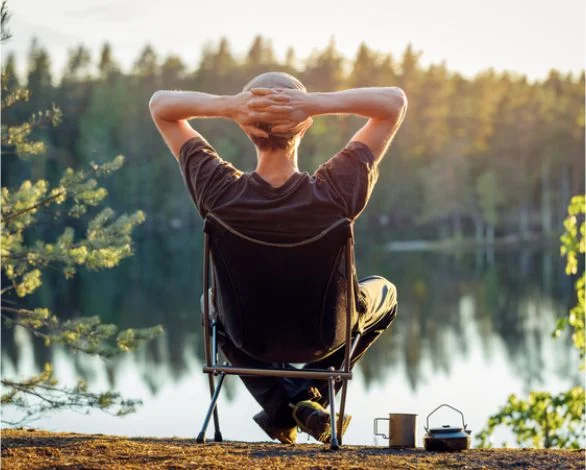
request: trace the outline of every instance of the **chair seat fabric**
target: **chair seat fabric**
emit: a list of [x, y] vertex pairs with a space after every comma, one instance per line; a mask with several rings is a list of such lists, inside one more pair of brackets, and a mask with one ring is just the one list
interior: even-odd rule
[[[212, 214], [207, 215], [204, 228], [210, 237], [214, 299], [221, 325], [236, 346], [255, 358], [267, 362], [311, 362], [325, 357], [344, 344], [346, 329], [346, 307], [347, 285], [345, 274], [346, 243], [352, 236], [352, 222], [347, 219], [340, 220], [313, 238], [294, 243], [272, 243], [251, 238], [234, 230]], [[356, 308], [352, 308], [352, 326], [357, 322]], [[357, 284], [355, 272], [353, 282]]]

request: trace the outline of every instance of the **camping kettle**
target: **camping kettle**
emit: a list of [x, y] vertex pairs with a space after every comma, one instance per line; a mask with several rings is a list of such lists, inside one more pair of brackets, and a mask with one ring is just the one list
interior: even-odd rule
[[[425, 429], [426, 433], [424, 437], [424, 448], [428, 451], [460, 451], [470, 448], [471, 440], [470, 435], [472, 431], [465, 429], [468, 427], [464, 422], [464, 416], [461, 411], [447, 404], [442, 404], [436, 408], [427, 416]], [[446, 425], [434, 428], [429, 428], [429, 419], [431, 415], [444, 406], [449, 408], [459, 413], [462, 418], [462, 427]]]

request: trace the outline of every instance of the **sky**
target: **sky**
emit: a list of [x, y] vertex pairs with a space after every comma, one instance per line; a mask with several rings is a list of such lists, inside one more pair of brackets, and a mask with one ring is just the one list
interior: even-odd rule
[[550, 69], [578, 72], [585, 67], [586, 45], [585, 38], [586, 8], [584, 0], [400, 0], [299, 0], [289, 1], [267, 0], [164, 0], [51, 0], [8, 0], [8, 7], [13, 15], [9, 25], [14, 36], [2, 47], [2, 55], [14, 50], [19, 70], [23, 70], [32, 38], [36, 37], [49, 50], [54, 72], [61, 75], [68, 50], [81, 43], [89, 47], [96, 61], [102, 43], [111, 42], [115, 57], [127, 71], [137, 58], [142, 48], [149, 42], [160, 55], [178, 54], [191, 70], [198, 65], [203, 44], [216, 44], [223, 35], [229, 39], [233, 53], [244, 57], [256, 33], [271, 39], [278, 58], [283, 58], [288, 47], [293, 46], [299, 59], [305, 59], [313, 50], [325, 48], [332, 36], [340, 53], [352, 60], [362, 40], [374, 50], [400, 56], [409, 42], [421, 52], [424, 65], [446, 61], [449, 69], [469, 77], [492, 66], [497, 71], [508, 70], [527, 75], [531, 79], [544, 78]]

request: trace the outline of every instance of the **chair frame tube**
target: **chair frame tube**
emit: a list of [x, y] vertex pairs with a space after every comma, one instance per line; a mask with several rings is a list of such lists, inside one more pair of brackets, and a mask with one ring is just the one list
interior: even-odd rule
[[[206, 365], [210, 366], [211, 362], [210, 343], [208, 335], [210, 330], [209, 319], [209, 269], [210, 265], [209, 260], [209, 235], [204, 232], [204, 250], [203, 275], [204, 300], [203, 325], [204, 347], [204, 353]], [[213, 413], [215, 433], [213, 438], [217, 442], [222, 442], [223, 439], [220, 428], [217, 404], [219, 393], [225, 377], [224, 373], [221, 375], [217, 389], [215, 387], [213, 374], [208, 374], [209, 388], [212, 401], [210, 405], [200, 432], [196, 440], [199, 444], [205, 442], [205, 435], [211, 414]], [[213, 333], [213, 337], [214, 348], [216, 348], [216, 330], [214, 324]], [[216, 351], [213, 351], [214, 357], [213, 362], [215, 366]]]
[[284, 377], [297, 378], [309, 378], [321, 380], [325, 380], [333, 376], [335, 380], [348, 380], [352, 378], [352, 372], [342, 372], [338, 370], [329, 371], [314, 369], [300, 369], [296, 370], [288, 369], [272, 369], [250, 368], [227, 366], [203, 366], [203, 373], [214, 374], [239, 375], [246, 376]]

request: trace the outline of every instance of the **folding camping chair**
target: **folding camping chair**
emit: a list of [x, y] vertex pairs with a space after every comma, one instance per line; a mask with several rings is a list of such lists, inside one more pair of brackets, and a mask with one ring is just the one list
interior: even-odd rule
[[[301, 241], [282, 238], [276, 242], [250, 237], [235, 230], [210, 212], [204, 222], [203, 307], [203, 322], [205, 357], [204, 373], [208, 374], [211, 400], [197, 443], [205, 442], [205, 434], [212, 414], [214, 418], [215, 441], [222, 441], [218, 415], [217, 400], [226, 375], [302, 378], [328, 381], [329, 407], [331, 431], [331, 449], [339, 449], [346, 398], [347, 381], [351, 379], [350, 361], [361, 334], [357, 329], [352, 337], [353, 325], [357, 325], [355, 294], [358, 286], [354, 266], [353, 224], [349, 219], [340, 219], [317, 235]], [[284, 369], [276, 367], [252, 368], [218, 364], [218, 329], [228, 335], [235, 345], [249, 355], [270, 365], [281, 363], [310, 363], [327, 356], [340, 348], [345, 348], [344, 361], [336, 368], [322, 369], [300, 368]], [[342, 393], [337, 427], [335, 420], [335, 382], [341, 382]], [[212, 281], [212, 293], [218, 316], [210, 319], [210, 273]], [[216, 385], [214, 376], [219, 376]]]

